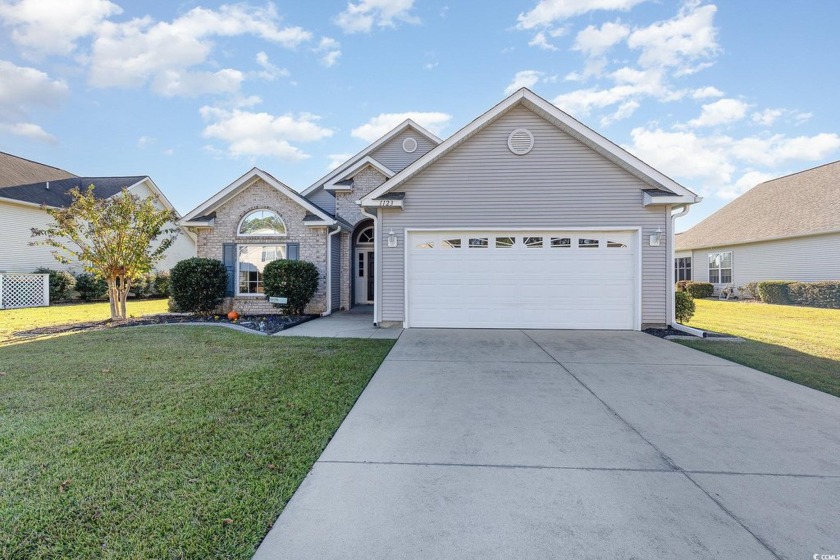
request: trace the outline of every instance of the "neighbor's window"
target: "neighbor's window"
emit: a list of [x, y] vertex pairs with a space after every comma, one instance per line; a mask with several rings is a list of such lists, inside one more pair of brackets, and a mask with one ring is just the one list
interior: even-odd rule
[[243, 236], [285, 236], [287, 232], [285, 224], [278, 214], [271, 210], [263, 209], [254, 211], [246, 215], [240, 223], [238, 230], [238, 235]]
[[727, 252], [713, 253], [709, 254], [709, 282], [715, 284], [726, 284], [732, 282], [732, 252]]
[[691, 263], [691, 257], [681, 257], [675, 259], [675, 275], [676, 281], [688, 281], [692, 280]]
[[285, 258], [286, 254], [286, 245], [239, 245], [237, 262], [238, 294], [263, 294], [262, 273], [267, 263], [273, 260]]

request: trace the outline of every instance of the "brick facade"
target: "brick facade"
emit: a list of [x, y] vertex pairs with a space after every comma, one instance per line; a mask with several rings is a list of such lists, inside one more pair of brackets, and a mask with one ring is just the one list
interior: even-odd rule
[[[214, 228], [199, 228], [198, 233], [197, 256], [223, 260], [223, 243], [269, 244], [300, 243], [300, 259], [314, 263], [321, 276], [318, 290], [306, 310], [307, 313], [318, 314], [327, 311], [326, 283], [327, 227], [311, 227], [304, 225], [303, 219], [307, 211], [294, 201], [263, 181], [259, 179], [214, 210], [216, 214]], [[269, 209], [275, 211], [283, 220], [287, 229], [287, 236], [283, 238], [269, 237], [237, 237], [237, 229], [242, 218], [250, 212], [258, 209]], [[277, 309], [266, 301], [263, 296], [240, 296], [226, 299], [223, 305], [225, 310], [232, 309], [248, 314], [261, 313], [276, 313]]]

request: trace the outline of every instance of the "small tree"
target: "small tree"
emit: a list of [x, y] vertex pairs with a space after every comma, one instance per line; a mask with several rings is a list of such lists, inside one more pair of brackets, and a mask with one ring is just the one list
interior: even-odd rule
[[675, 292], [675, 317], [679, 323], [683, 324], [689, 321], [693, 317], [695, 310], [695, 303], [691, 295], [686, 292]]
[[[140, 198], [123, 189], [121, 194], [107, 198], [94, 197], [94, 185], [90, 185], [84, 193], [77, 188], [70, 191], [73, 201], [68, 208], [42, 208], [55, 220], [44, 229], [32, 228], [32, 236], [45, 238], [32, 244], [54, 247], [53, 255], [60, 263], [80, 262], [84, 270], [106, 280], [112, 319], [126, 319], [126, 300], [133, 281], [153, 268], [177, 237], [178, 229], [166, 227], [177, 218], [173, 211], [158, 208], [157, 197]], [[159, 239], [159, 243], [154, 248], [153, 243]]]
[[266, 265], [263, 272], [263, 284], [266, 297], [284, 297], [288, 300], [286, 304], [275, 304], [275, 306], [281, 308], [283, 312], [289, 315], [303, 315], [306, 306], [315, 294], [319, 283], [319, 272], [313, 263], [305, 261], [280, 259], [271, 262]]

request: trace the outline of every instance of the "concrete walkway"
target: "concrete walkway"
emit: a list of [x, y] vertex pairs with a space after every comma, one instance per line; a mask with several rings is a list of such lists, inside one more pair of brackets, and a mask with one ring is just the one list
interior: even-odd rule
[[256, 559], [415, 558], [495, 558], [804, 559], [819, 554], [840, 554], [837, 512], [840, 496], [840, 399], [642, 333], [630, 332], [434, 330], [406, 330], [258, 550]]
[[358, 306], [348, 311], [337, 312], [325, 317], [321, 317], [286, 330], [278, 332], [274, 336], [322, 337], [330, 338], [357, 338], [398, 339], [403, 329], [397, 328], [377, 328], [373, 324], [372, 306]]

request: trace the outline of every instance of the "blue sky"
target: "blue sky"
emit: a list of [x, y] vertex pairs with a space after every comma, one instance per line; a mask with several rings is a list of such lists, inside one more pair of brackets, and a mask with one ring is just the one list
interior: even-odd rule
[[523, 84], [706, 198], [680, 225], [685, 229], [762, 180], [840, 159], [840, 114], [836, 109], [840, 83], [836, 67], [840, 3], [769, 0], [728, 2], [619, 0], [530, 0], [498, 2], [387, 0], [228, 3], [103, 0], [0, 0], [0, 149], [84, 175], [150, 175], [183, 214], [256, 164], [299, 191], [409, 115], [445, 138]]

